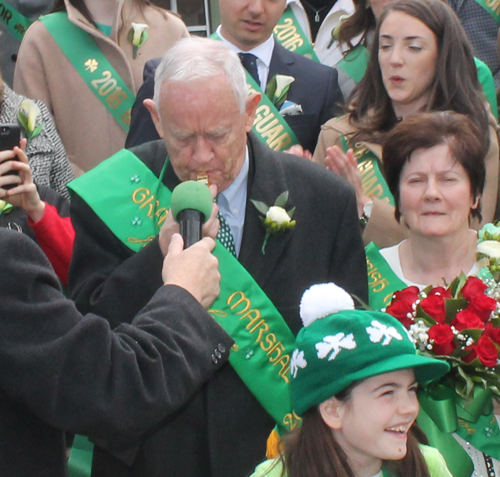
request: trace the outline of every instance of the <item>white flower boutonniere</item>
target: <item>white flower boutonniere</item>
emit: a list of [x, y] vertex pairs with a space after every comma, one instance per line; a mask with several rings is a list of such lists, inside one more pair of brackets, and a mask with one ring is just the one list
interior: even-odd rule
[[36, 126], [37, 120], [41, 113], [40, 109], [37, 104], [33, 101], [29, 99], [26, 99], [22, 101], [18, 115], [18, 121], [21, 127], [24, 129], [26, 136], [28, 142], [40, 134], [43, 128], [43, 122]]
[[132, 27], [129, 32], [128, 38], [131, 42], [133, 46], [133, 58], [136, 59], [138, 49], [145, 43], [149, 36], [146, 30], [149, 26], [146, 24], [137, 23], [131, 22]]
[[289, 193], [286, 191], [278, 196], [273, 206], [267, 206], [264, 202], [253, 200], [251, 200], [257, 209], [264, 217], [261, 218], [266, 229], [266, 233], [263, 245], [261, 250], [264, 255], [265, 253], [265, 249], [270, 236], [278, 236], [282, 234], [287, 230], [295, 227], [296, 223], [292, 218], [295, 211], [295, 207], [287, 211], [285, 207], [288, 200]]
[[282, 75], [276, 74], [268, 83], [266, 89], [266, 94], [271, 101], [274, 105], [279, 110], [285, 101], [291, 84], [295, 81], [294, 77], [286, 75]]

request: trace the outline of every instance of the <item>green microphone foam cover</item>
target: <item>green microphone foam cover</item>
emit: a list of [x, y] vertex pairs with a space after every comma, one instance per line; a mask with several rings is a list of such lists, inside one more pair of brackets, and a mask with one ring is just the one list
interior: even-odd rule
[[181, 183], [173, 190], [171, 198], [171, 208], [175, 221], [180, 212], [187, 209], [197, 210], [204, 215], [203, 224], [207, 221], [211, 214], [213, 200], [209, 189], [206, 184], [199, 182], [190, 180]]

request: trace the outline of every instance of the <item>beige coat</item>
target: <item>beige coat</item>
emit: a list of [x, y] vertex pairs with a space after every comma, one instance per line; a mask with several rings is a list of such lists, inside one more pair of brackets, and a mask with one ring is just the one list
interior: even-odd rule
[[[372, 241], [380, 248], [396, 245], [407, 237], [407, 229], [395, 220], [395, 207], [374, 197], [373, 201], [374, 205], [372, 213], [363, 234], [363, 238], [366, 245]], [[499, 175], [499, 146], [497, 132], [497, 126], [494, 118], [490, 114], [490, 147], [486, 159], [486, 182], [481, 201], [481, 208], [483, 219], [481, 223], [475, 221], [470, 225], [478, 231], [485, 223], [492, 222], [494, 216], [497, 203]], [[334, 145], [340, 145], [340, 136], [354, 133], [357, 129], [349, 122], [347, 114], [340, 118], [333, 118], [323, 125], [314, 154], [314, 161], [324, 166], [326, 154], [326, 149]], [[366, 142], [360, 142], [358, 147], [366, 147], [380, 159], [382, 155], [382, 149], [380, 145]]]
[[[60, 135], [68, 155], [77, 175], [92, 168], [122, 148], [125, 142], [126, 133], [102, 104], [77, 72], [61, 50], [44, 25], [37, 20], [28, 30], [20, 47], [14, 79], [14, 90], [22, 95], [43, 101], [52, 112]], [[142, 83], [142, 73], [145, 62], [153, 58], [161, 56], [180, 38], [189, 36], [186, 26], [178, 17], [149, 5], [141, 11], [132, 0], [119, 0], [117, 12], [110, 37], [106, 36], [93, 26], [66, 0], [66, 4], [69, 20], [90, 34], [106, 57], [130, 89], [135, 94]], [[128, 38], [131, 22], [148, 24], [149, 37], [145, 43], [138, 51], [136, 60], [132, 55], [132, 45]]]

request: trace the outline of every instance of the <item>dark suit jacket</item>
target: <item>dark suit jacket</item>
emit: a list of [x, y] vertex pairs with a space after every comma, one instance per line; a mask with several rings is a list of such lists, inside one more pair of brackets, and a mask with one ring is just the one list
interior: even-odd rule
[[[344, 102], [338, 82], [338, 72], [334, 69], [323, 65], [295, 53], [288, 51], [276, 41], [271, 61], [268, 79], [270, 80], [277, 74], [288, 75], [295, 78], [289, 89], [287, 99], [303, 107], [303, 115], [285, 116], [287, 122], [296, 135], [299, 142], [305, 149], [314, 152], [320, 131], [321, 126], [331, 118], [343, 114], [340, 105]], [[144, 70], [144, 82], [139, 91], [132, 110], [130, 130], [127, 137], [126, 144], [127, 149], [159, 138], [149, 113], [143, 105], [143, 99], [152, 98], [154, 93], [154, 75], [161, 58], [157, 58], [146, 62]]]
[[0, 253], [2, 257], [2, 272], [0, 276], [0, 318], [2, 333], [0, 350], [0, 475], [12, 477], [62, 477], [66, 475], [64, 431], [89, 435], [96, 439], [126, 439], [144, 432], [178, 409], [193, 393], [228, 358], [228, 351], [216, 366], [213, 362], [214, 349], [223, 344], [228, 350], [233, 342], [189, 293], [177, 286], [160, 286], [148, 306], [133, 321], [134, 327], [126, 324], [112, 332], [106, 320], [94, 315], [81, 316], [72, 302], [63, 296], [57, 279], [47, 259], [35, 243], [24, 234], [0, 228]]
[[[302, 294], [311, 284], [333, 281], [365, 300], [367, 295], [366, 262], [358, 223], [355, 194], [346, 182], [316, 164], [289, 154], [273, 152], [252, 134], [249, 139], [250, 166], [245, 223], [239, 259], [279, 310], [295, 335], [300, 328], [299, 305]], [[275, 424], [228, 364], [215, 373], [210, 380], [179, 412], [174, 414], [145, 438], [136, 456], [125, 456], [126, 461], [134, 464], [130, 467], [110, 454], [121, 455], [120, 442], [108, 443], [109, 452], [97, 448], [94, 458], [94, 476], [203, 477], [242, 477], [248, 475], [265, 456], [266, 439]], [[88, 206], [76, 195], [71, 201], [71, 214], [77, 234], [69, 280], [72, 296], [81, 310], [95, 310], [108, 317], [112, 326], [129, 319], [149, 298], [160, 285], [157, 272], [161, 269], [162, 257], [157, 238], [135, 254], [117, 239]], [[249, 199], [259, 200], [271, 205], [283, 191], [289, 191], [289, 207], [295, 206], [296, 227], [279, 237], [270, 237], [264, 256], [261, 252], [265, 231], [258, 212]], [[166, 156], [164, 142], [157, 141], [140, 146], [134, 151], [158, 177]], [[179, 182], [170, 166], [164, 176], [164, 183], [171, 188]]]

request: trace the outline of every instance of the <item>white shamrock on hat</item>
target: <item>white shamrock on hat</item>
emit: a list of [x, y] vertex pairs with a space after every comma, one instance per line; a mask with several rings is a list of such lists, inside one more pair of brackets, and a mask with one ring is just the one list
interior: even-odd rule
[[295, 349], [292, 355], [290, 367], [290, 371], [293, 378], [295, 378], [297, 374], [299, 368], [303, 369], [307, 367], [307, 362], [305, 359], [304, 355], [304, 351], [300, 351], [297, 349]]
[[388, 345], [394, 339], [401, 341], [403, 338], [397, 330], [393, 327], [389, 327], [383, 324], [376, 320], [371, 321], [371, 326], [367, 327], [366, 330], [370, 338], [370, 341], [374, 343], [379, 343], [384, 338], [385, 338], [381, 345], [385, 346]]
[[317, 343], [315, 346], [317, 350], [317, 355], [319, 359], [323, 359], [330, 353], [331, 353], [328, 359], [330, 361], [335, 359], [342, 349], [350, 350], [355, 349], [357, 345], [355, 341], [352, 333], [346, 336], [345, 333], [340, 332], [333, 336], [327, 336], [323, 338], [323, 342]]

